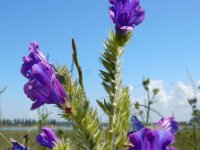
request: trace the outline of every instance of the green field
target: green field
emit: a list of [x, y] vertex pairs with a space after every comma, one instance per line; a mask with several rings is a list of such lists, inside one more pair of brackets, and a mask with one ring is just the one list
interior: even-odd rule
[[[177, 133], [176, 137], [176, 141], [174, 145], [179, 149], [177, 150], [194, 150], [193, 143], [193, 138], [192, 129], [184, 129], [184, 128], [179, 132]], [[194, 149], [197, 150], [200, 150], [200, 128], [198, 128], [196, 133], [197, 139], [197, 143], [196, 148], [198, 149]]]
[[[191, 145], [192, 145], [192, 138], [193, 138], [192, 134], [192, 130], [190, 129], [183, 129], [178, 133], [177, 133], [176, 137], [176, 141], [174, 145], [179, 150], [194, 150]], [[18, 141], [23, 142], [23, 136], [27, 134], [27, 132], [23, 131], [3, 131], [1, 132], [7, 139], [12, 138]], [[31, 149], [32, 150], [46, 150], [43, 148], [39, 147], [35, 140], [36, 132], [37, 131], [33, 131], [28, 134], [29, 139], [28, 140], [28, 144]], [[0, 136], [0, 150], [6, 150], [11, 147], [10, 146], [2, 136]], [[65, 138], [71, 134], [73, 133], [69, 132], [65, 133], [61, 131], [58, 131], [57, 133], [59, 137], [63, 137]], [[197, 140], [198, 146], [197, 150], [200, 150], [200, 129], [198, 129], [196, 135], [197, 133]]]
[[[27, 134], [27, 132], [23, 131], [2, 131], [1, 133], [8, 139], [12, 138], [16, 140], [17, 141], [23, 142], [23, 136]], [[33, 150], [37, 150], [38, 148], [38, 147], [35, 140], [36, 132], [30, 132], [29, 135], [29, 139], [28, 144], [31, 145], [31, 146]], [[11, 147], [7, 141], [1, 136], [0, 137], [0, 150], [6, 150]]]
[[[33, 150], [46, 150], [45, 148], [39, 147], [37, 143], [36, 142], [35, 138], [37, 134], [37, 132], [36, 131], [32, 131], [27, 134], [27, 132], [25, 131], [1, 131], [0, 134], [1, 134], [0, 137], [0, 150], [6, 150], [10, 148], [11, 148], [10, 142], [9, 144], [7, 140], [9, 140], [11, 138], [15, 139], [15, 140], [20, 142], [23, 143], [24, 143], [24, 138], [22, 138], [26, 135], [28, 135], [28, 147], [32, 148], [30, 149]], [[63, 130], [61, 130], [57, 132], [58, 137], [67, 138], [67, 136], [71, 136], [69, 135], [73, 133], [71, 132], [66, 132], [68, 133], [61, 131]]]

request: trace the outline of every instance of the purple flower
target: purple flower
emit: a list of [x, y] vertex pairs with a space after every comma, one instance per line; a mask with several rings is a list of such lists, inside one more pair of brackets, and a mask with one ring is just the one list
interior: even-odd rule
[[115, 25], [116, 31], [119, 33], [124, 33], [127, 31], [131, 31], [133, 30], [135, 26], [139, 25], [144, 19], [145, 14], [144, 10], [141, 6], [140, 4], [140, 0], [109, 0], [109, 2], [111, 5], [110, 9], [109, 10], [110, 16], [112, 20]]
[[[133, 124], [135, 126], [139, 125], [139, 130], [135, 132], [130, 133], [129, 135], [129, 139], [131, 143], [132, 146], [128, 149], [131, 150], [176, 150], [176, 148], [168, 146], [172, 144], [173, 144], [175, 140], [175, 136], [174, 136], [178, 129], [178, 127], [177, 129], [178, 123], [171, 117], [165, 119], [161, 119], [158, 123], [155, 124], [155, 127], [151, 128], [145, 127], [142, 128], [141, 124], [137, 123], [139, 122], [136, 117], [134, 118], [138, 121], [134, 121]], [[168, 122], [167, 124], [169, 125], [165, 126], [166, 122]], [[174, 123], [171, 124], [169, 123], [170, 121]], [[175, 126], [173, 125], [176, 124]], [[163, 120], [165, 121], [162, 121]]]
[[12, 149], [13, 150], [27, 150], [29, 149], [16, 141], [12, 139], [11, 138], [12, 146], [13, 144]]
[[129, 139], [133, 147], [130, 147], [129, 150], [170, 150], [170, 148], [168, 147], [166, 147], [174, 142], [174, 136], [169, 132], [165, 130], [152, 129], [148, 128], [144, 128], [139, 131], [133, 133], [129, 135]]
[[37, 142], [42, 146], [47, 147], [51, 149], [59, 142], [59, 140], [55, 133], [52, 129], [47, 127], [43, 127], [41, 130], [41, 133], [38, 135], [36, 137]]
[[65, 90], [57, 79], [52, 67], [44, 56], [39, 49], [39, 48], [38, 44], [34, 42], [35, 43], [30, 43], [29, 49], [30, 53], [27, 57], [22, 58], [24, 63], [23, 63], [21, 68], [21, 72], [29, 81], [26, 83], [24, 87], [24, 91], [28, 98], [29, 98], [34, 102], [32, 105], [31, 110], [35, 109], [46, 103], [49, 104], [57, 104], [55, 105], [60, 106], [64, 105], [66, 100], [69, 100], [68, 96]]
[[131, 121], [133, 125], [133, 132], [137, 131], [145, 127], [144, 126], [140, 121], [139, 122], [136, 116], [132, 116]]
[[178, 132], [179, 127], [178, 123], [174, 120], [174, 117], [170, 116], [172, 117], [163, 118], [159, 121], [155, 125], [165, 130], [167, 130], [173, 134], [176, 134], [177, 130]]

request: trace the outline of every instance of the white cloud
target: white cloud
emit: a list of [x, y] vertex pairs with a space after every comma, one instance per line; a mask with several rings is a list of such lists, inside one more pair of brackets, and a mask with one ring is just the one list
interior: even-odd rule
[[[174, 115], [178, 121], [188, 121], [191, 117], [191, 112], [192, 114], [191, 108], [187, 100], [190, 98], [194, 97], [194, 91], [192, 86], [188, 84], [182, 83], [184, 82], [179, 81], [173, 85], [166, 82], [162, 80], [151, 80], [150, 84], [149, 86], [151, 90], [155, 88], [159, 88], [160, 90], [158, 94], [155, 99], [156, 99], [157, 102], [151, 106], [153, 108], [158, 111], [165, 116]], [[152, 113], [151, 116], [154, 121], [159, 119], [159, 116], [155, 114]], [[141, 102], [139, 103], [144, 103], [144, 96], [143, 98], [139, 97], [135, 98]], [[197, 91], [197, 94], [196, 94], [200, 101], [200, 95]], [[200, 85], [200, 81], [198, 81], [194, 84]], [[199, 102], [198, 104], [198, 108], [200, 108]]]
[[195, 96], [194, 93], [193, 89], [191, 85], [187, 85], [180, 81], [177, 83], [177, 88], [178, 88], [182, 91], [183, 95], [184, 96], [186, 97], [184, 98], [193, 98]]

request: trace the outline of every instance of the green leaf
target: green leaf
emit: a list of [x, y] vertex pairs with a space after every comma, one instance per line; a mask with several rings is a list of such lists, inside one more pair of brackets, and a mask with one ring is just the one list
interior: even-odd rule
[[135, 109], [138, 110], [139, 110], [140, 105], [139, 102], [136, 102], [135, 105]]
[[103, 80], [102, 84], [104, 87], [107, 93], [109, 93], [109, 95], [112, 95], [112, 90], [110, 86], [111, 85], [109, 85], [105, 82]]
[[108, 115], [109, 115], [109, 110], [108, 110], [106, 105], [105, 104], [104, 106], [105, 102], [104, 100], [104, 104], [101, 102], [97, 100], [96, 100], [98, 104], [104, 112]]
[[157, 95], [158, 94], [160, 90], [157, 88], [153, 89], [154, 96], [155, 95]]
[[112, 78], [109, 73], [108, 73], [104, 71], [100, 70], [101, 76], [102, 74], [102, 79], [106, 82], [111, 82], [112, 80]]
[[101, 61], [104, 66], [108, 71], [112, 71], [113, 67], [114, 67], [114, 63], [112, 62], [110, 62], [102, 58], [100, 58]]
[[150, 83], [150, 79], [145, 79], [147, 80], [143, 80], [143, 83], [142, 81], [144, 89], [147, 91], [149, 91], [149, 87], [148, 87]]

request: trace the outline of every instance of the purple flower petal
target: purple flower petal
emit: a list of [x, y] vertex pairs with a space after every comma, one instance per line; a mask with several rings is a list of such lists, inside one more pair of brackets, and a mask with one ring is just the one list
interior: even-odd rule
[[29, 149], [20, 143], [12, 139], [11, 138], [12, 146], [12, 150], [27, 150]]
[[166, 117], [168, 118], [163, 118], [157, 123], [156, 124], [157, 126], [162, 128], [163, 129], [168, 131], [172, 133], [173, 135], [176, 134], [177, 130], [178, 132], [179, 127], [178, 122], [177, 123], [174, 119], [174, 117]]
[[144, 10], [139, 3], [140, 3], [140, 0], [109, 0], [109, 2], [111, 5], [109, 12], [111, 19], [115, 25], [116, 31], [116, 32], [121, 33], [126, 33], [127, 31], [131, 31], [135, 28], [134, 27], [138, 25], [144, 20], [145, 12]]
[[155, 129], [144, 128], [140, 131], [134, 132], [129, 135], [129, 139], [131, 143], [134, 146], [129, 148], [131, 150], [167, 150], [168, 146], [174, 142], [174, 136], [169, 132], [168, 131]]
[[155, 124], [154, 128], [151, 128], [145, 127], [139, 122], [135, 116], [133, 116], [131, 120], [132, 120], [133, 124], [133, 131], [128, 134], [130, 142], [131, 142], [132, 146], [130, 146], [129, 150], [176, 150], [176, 148], [169, 146], [175, 142], [175, 136], [174, 136], [178, 129], [178, 124], [174, 119], [173, 117], [164, 118], [159, 121], [159, 122]]
[[51, 149], [59, 142], [59, 140], [55, 133], [52, 129], [47, 127], [43, 127], [41, 130], [41, 133], [38, 135], [36, 137], [37, 142], [42, 146], [47, 147]]
[[35, 109], [41, 106], [46, 103], [49, 104], [55, 104], [59, 106], [65, 105], [65, 101], [69, 99], [67, 94], [65, 90], [62, 86], [62, 85], [56, 77], [52, 67], [48, 62], [44, 56], [39, 49], [39, 45], [35, 42], [31, 43], [29, 47], [30, 54], [26, 57], [21, 58], [24, 62], [22, 65], [21, 72], [28, 80], [24, 87], [24, 91], [28, 98], [29, 97], [34, 102], [31, 108], [31, 110]]
[[129, 135], [129, 139], [131, 143], [133, 146], [134, 147], [130, 147], [129, 150], [140, 150], [142, 147], [142, 140], [141, 133], [139, 132], [134, 132]]
[[144, 125], [139, 121], [138, 120], [136, 116], [132, 116], [131, 121], [133, 126], [133, 130], [134, 132], [137, 131], [142, 130], [140, 129], [144, 128]]
[[168, 149], [166, 150], [178, 150], [174, 147], [168, 147]]
[[159, 130], [158, 135], [159, 133], [159, 140], [158, 144], [159, 142], [158, 147], [159, 149], [157, 150], [163, 150], [167, 149], [169, 145], [174, 143], [175, 141], [174, 136], [169, 132], [165, 130]]

